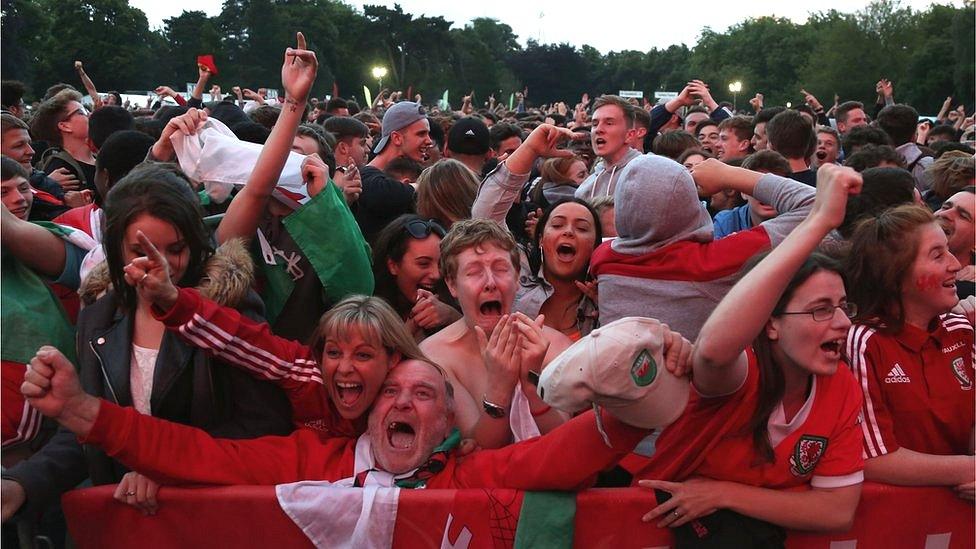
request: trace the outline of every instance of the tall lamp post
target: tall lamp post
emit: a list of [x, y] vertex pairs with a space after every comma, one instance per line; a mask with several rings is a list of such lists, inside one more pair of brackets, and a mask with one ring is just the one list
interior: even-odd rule
[[733, 111], [737, 110], [737, 95], [742, 89], [742, 85], [741, 81], [737, 81], [730, 83], [728, 87], [729, 91], [733, 93]]
[[374, 66], [371, 71], [374, 78], [378, 79], [380, 91], [383, 89], [382, 82], [383, 78], [387, 75], [387, 68], [380, 66]]

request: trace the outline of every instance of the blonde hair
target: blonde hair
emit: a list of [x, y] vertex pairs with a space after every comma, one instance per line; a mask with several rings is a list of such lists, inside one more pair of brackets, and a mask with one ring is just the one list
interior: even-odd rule
[[962, 151], [950, 151], [945, 153], [925, 171], [931, 176], [931, 188], [934, 194], [944, 201], [967, 186], [971, 186], [976, 175], [976, 159]]
[[516, 272], [520, 269], [520, 251], [510, 232], [494, 221], [483, 219], [467, 219], [454, 224], [442, 240], [440, 244], [440, 259], [439, 264], [441, 275], [445, 280], [454, 279], [457, 273], [457, 256], [466, 249], [487, 243], [492, 243], [509, 252], [512, 263]]
[[323, 314], [309, 344], [317, 360], [322, 356], [326, 340], [330, 338], [343, 338], [353, 327], [357, 328], [365, 339], [377, 342], [390, 354], [399, 353], [402, 359], [413, 359], [432, 362], [419, 348], [413, 337], [406, 329], [402, 320], [386, 301], [377, 297], [361, 295], [348, 296]]
[[602, 215], [605, 210], [612, 209], [614, 208], [614, 199], [613, 195], [605, 195], [591, 198], [587, 200], [593, 208], [598, 214]]
[[471, 217], [471, 209], [477, 195], [479, 183], [477, 176], [461, 162], [453, 159], [442, 159], [433, 165], [425, 169], [417, 179], [417, 211], [420, 216], [429, 219], [435, 219], [447, 225]]

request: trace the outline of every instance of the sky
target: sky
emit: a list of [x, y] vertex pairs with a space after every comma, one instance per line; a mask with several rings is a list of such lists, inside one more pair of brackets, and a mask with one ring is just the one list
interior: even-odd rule
[[[732, 25], [751, 17], [768, 16], [786, 17], [798, 23], [805, 21], [810, 10], [854, 12], [869, 4], [868, 0], [823, 0], [807, 3], [778, 0], [748, 0], [729, 10], [735, 3], [706, 0], [693, 3], [640, 1], [614, 4], [624, 6], [627, 12], [603, 17], [594, 9], [584, 10], [574, 6], [575, 2], [530, 0], [499, 0], [467, 2], [448, 2], [425, 0], [397, 0], [405, 12], [416, 15], [441, 16], [458, 27], [477, 17], [494, 18], [511, 26], [523, 46], [529, 38], [544, 43], [568, 43], [577, 47], [588, 44], [605, 54], [609, 51], [663, 49], [669, 46], [683, 43], [690, 47], [696, 43], [703, 28], [708, 27], [717, 32], [722, 32]], [[130, 0], [130, 5], [145, 11], [152, 28], [161, 27], [163, 19], [179, 15], [184, 9], [201, 10], [212, 16], [220, 13], [222, 0]], [[931, 4], [931, 0], [902, 0], [901, 5], [921, 11]], [[362, 2], [345, 1], [361, 10], [364, 3], [393, 7], [394, 1], [373, 0]], [[942, 4], [962, 5], [962, 0], [941, 0]]]

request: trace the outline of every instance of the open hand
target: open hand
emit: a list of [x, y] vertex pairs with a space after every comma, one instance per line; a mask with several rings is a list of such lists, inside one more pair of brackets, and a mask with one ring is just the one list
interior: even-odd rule
[[524, 144], [528, 146], [535, 152], [538, 157], [545, 158], [570, 157], [574, 155], [573, 151], [566, 149], [557, 149], [558, 145], [563, 142], [573, 140], [582, 140], [587, 139], [586, 134], [573, 132], [569, 129], [556, 127], [550, 124], [542, 124], [532, 131]]
[[61, 167], [48, 174], [48, 176], [57, 183], [65, 191], [78, 191], [81, 186], [80, 182], [75, 174], [68, 167]]
[[682, 482], [669, 482], [658, 480], [638, 480], [638, 485], [643, 488], [662, 490], [671, 493], [671, 498], [667, 501], [658, 505], [642, 517], [643, 522], [650, 522], [656, 518], [662, 518], [657, 524], [658, 527], [679, 527], [695, 519], [711, 514], [720, 508], [719, 496], [722, 492], [721, 487], [721, 481], [699, 478], [695, 478]]
[[514, 326], [521, 337], [519, 348], [521, 360], [521, 377], [522, 381], [528, 381], [531, 372], [538, 376], [541, 372], [550, 343], [544, 334], [543, 328], [545, 317], [540, 314], [534, 320], [520, 312], [513, 314]]
[[514, 315], [503, 315], [496, 325], [489, 338], [480, 326], [475, 326], [475, 330], [488, 376], [489, 383], [493, 384], [501, 392], [511, 393], [515, 386], [521, 373], [520, 335], [514, 325]]

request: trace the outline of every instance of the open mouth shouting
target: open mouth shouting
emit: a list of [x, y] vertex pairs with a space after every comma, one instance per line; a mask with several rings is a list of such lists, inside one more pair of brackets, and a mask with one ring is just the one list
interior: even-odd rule
[[480, 313], [484, 316], [489, 316], [500, 317], [502, 314], [502, 303], [497, 300], [489, 300], [482, 303], [479, 308]]
[[825, 342], [820, 345], [821, 350], [826, 354], [827, 358], [834, 360], [839, 360], [841, 357], [841, 353], [847, 338], [837, 338], [839, 339], [830, 340]]
[[387, 426], [386, 433], [387, 440], [392, 448], [396, 450], [408, 450], [413, 447], [416, 439], [416, 432], [414, 428], [410, 423], [403, 421], [390, 421]]
[[823, 150], [817, 150], [816, 152], [816, 156], [820, 161], [824, 160], [827, 156], [827, 151]]
[[945, 279], [942, 283], [942, 288], [949, 291], [955, 295], [956, 289], [956, 280], [954, 275], [952, 278]]
[[575, 260], [577, 251], [574, 245], [567, 243], [561, 243], [556, 248], [556, 256], [559, 261], [570, 263]]
[[354, 407], [362, 397], [364, 390], [363, 383], [337, 381], [334, 384], [336, 394], [338, 398], [337, 404], [350, 408]]

